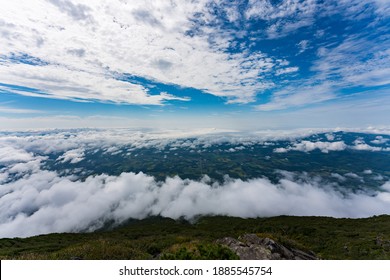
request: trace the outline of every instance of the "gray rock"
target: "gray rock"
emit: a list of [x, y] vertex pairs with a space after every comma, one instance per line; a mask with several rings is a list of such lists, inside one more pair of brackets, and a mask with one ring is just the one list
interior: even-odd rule
[[239, 237], [238, 240], [230, 237], [227, 237], [217, 240], [217, 243], [224, 245], [228, 247], [239, 256], [240, 259], [245, 260], [313, 260], [318, 259], [315, 254], [311, 252], [307, 253], [297, 249], [292, 248], [288, 248], [280, 244], [269, 238], [260, 238], [255, 234], [246, 234]]

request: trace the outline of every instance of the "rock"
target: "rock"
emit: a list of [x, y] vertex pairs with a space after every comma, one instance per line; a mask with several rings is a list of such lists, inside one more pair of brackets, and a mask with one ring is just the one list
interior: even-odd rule
[[217, 240], [217, 243], [224, 245], [228, 247], [239, 256], [240, 259], [245, 260], [312, 260], [319, 259], [311, 252], [307, 253], [297, 249], [292, 248], [288, 248], [280, 244], [269, 238], [260, 238], [255, 234], [246, 234], [239, 237], [238, 240], [230, 237], [227, 237]]
[[217, 243], [228, 246], [228, 247], [240, 257], [240, 259], [246, 260], [257, 259], [270, 259], [271, 255], [271, 251], [262, 246], [254, 246], [248, 243], [245, 243], [230, 237], [226, 237], [218, 240]]
[[376, 237], [376, 242], [375, 242], [377, 246], [382, 246], [383, 244], [383, 239], [379, 236]]

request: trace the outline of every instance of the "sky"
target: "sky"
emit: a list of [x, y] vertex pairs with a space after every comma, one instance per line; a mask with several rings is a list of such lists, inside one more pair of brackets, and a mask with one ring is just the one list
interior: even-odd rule
[[390, 126], [390, 38], [390, 0], [306, 0], [243, 0], [239, 1], [199, 0], [142, 1], [120, 0], [38, 0], [32, 1], [12, 0], [0, 0], [0, 130], [24, 129], [92, 127], [211, 128], [249, 130], [263, 129]]

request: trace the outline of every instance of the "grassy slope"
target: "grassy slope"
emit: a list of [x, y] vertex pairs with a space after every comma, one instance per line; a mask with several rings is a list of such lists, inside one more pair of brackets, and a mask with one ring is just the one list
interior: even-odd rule
[[366, 219], [338, 219], [322, 217], [294, 217], [282, 216], [269, 218], [246, 219], [227, 217], [202, 217], [192, 224], [185, 221], [177, 221], [158, 217], [154, 217], [139, 221], [131, 221], [124, 225], [113, 230], [90, 233], [67, 233], [42, 235], [29, 238], [0, 239], [0, 259], [150, 259], [154, 258], [183, 259], [228, 259], [237, 257], [225, 248], [215, 244], [215, 240], [222, 237], [230, 236], [235, 238], [244, 233], [256, 233], [260, 236], [268, 236], [288, 246], [315, 252], [322, 259], [390, 259], [390, 216], [379, 216]]

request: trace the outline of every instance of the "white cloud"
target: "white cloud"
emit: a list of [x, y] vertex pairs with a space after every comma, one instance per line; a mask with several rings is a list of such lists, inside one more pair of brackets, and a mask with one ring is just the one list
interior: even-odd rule
[[0, 184], [6, 181], [7, 180], [8, 180], [9, 173], [7, 172], [4, 172], [0, 173]]
[[385, 150], [385, 149], [378, 147], [374, 147], [367, 144], [362, 140], [358, 140], [360, 139], [354, 141], [354, 146], [351, 147], [356, 150], [367, 151], [380, 151]]
[[269, 111], [286, 109], [292, 107], [306, 106], [305, 105], [318, 103], [336, 98], [338, 96], [332, 92], [331, 87], [328, 83], [324, 83], [319, 85], [314, 86], [310, 86], [286, 87], [285, 89], [275, 92], [269, 102], [264, 104], [255, 106], [256, 109], [262, 111]]
[[372, 12], [373, 12], [384, 18], [390, 16], [390, 3], [386, 0], [369, 0], [365, 1], [353, 0], [340, 0], [336, 1], [330, 1], [324, 2], [320, 7], [325, 10], [322, 12], [330, 16], [334, 15], [337, 13], [342, 12], [346, 19], [353, 20], [364, 18], [369, 18]]
[[318, 49], [318, 60], [314, 62], [312, 70], [317, 72], [316, 79], [321, 80], [326, 80], [330, 77], [337, 77], [340, 81], [335, 84], [339, 87], [366, 86], [382, 86], [390, 83], [387, 73], [389, 72], [388, 66], [390, 59], [390, 52], [381, 44], [358, 35], [352, 35], [345, 38], [341, 43], [334, 46], [322, 47]]
[[309, 152], [318, 149], [322, 152], [324, 153], [328, 153], [330, 151], [340, 151], [344, 150], [348, 147], [347, 146], [344, 142], [345, 141], [329, 142], [323, 142], [319, 141], [315, 142], [307, 141], [302, 141], [298, 143], [293, 143], [293, 145], [289, 147], [285, 148], [278, 148], [274, 150], [274, 152], [281, 153], [287, 152], [290, 151], [294, 151]]
[[328, 141], [333, 141], [335, 139], [335, 135], [331, 133], [327, 133], [326, 135], [325, 133], [325, 137], [326, 137]]
[[389, 1], [385, 0], [373, 0], [373, 2], [377, 5], [377, 9], [376, 11], [377, 13], [382, 15], [386, 17], [389, 17], [390, 15], [390, 5]]
[[[52, 171], [42, 170], [42, 165], [47, 158], [41, 156], [54, 152], [64, 152], [58, 159], [73, 163], [83, 159], [87, 150], [99, 149], [115, 153], [120, 146], [126, 145], [127, 150], [146, 147], [201, 148], [220, 143], [236, 144], [234, 151], [249, 147], [254, 144], [279, 139], [296, 139], [324, 131], [319, 130], [281, 131], [264, 131], [249, 134], [229, 132], [221, 133], [215, 130], [179, 131], [157, 131], [147, 132], [119, 129], [115, 130], [87, 130], [4, 133], [0, 134], [0, 158], [7, 166], [0, 170], [0, 237], [28, 236], [53, 232], [92, 230], [99, 228], [105, 221], [113, 220], [119, 223], [129, 218], [143, 218], [149, 215], [159, 215], [175, 218], [183, 216], [189, 219], [199, 215], [227, 215], [245, 217], [284, 215], [314, 215], [344, 217], [363, 217], [390, 213], [390, 186], [389, 182], [382, 186], [383, 191], [367, 194], [363, 193], [343, 195], [327, 184], [318, 179], [307, 178], [297, 181], [292, 172], [280, 172], [283, 177], [278, 183], [271, 183], [268, 179], [260, 178], [245, 181], [227, 178], [223, 184], [214, 183], [207, 177], [200, 181], [184, 180], [178, 177], [168, 178], [163, 182], [158, 182], [152, 177], [145, 174], [124, 173], [119, 176], [100, 175], [88, 177], [82, 180], [75, 177], [62, 176]], [[333, 142], [319, 142], [301, 141], [283, 149], [287, 150], [312, 151], [319, 148], [322, 152], [337, 151], [347, 148], [343, 141]], [[332, 176], [341, 182], [345, 181], [345, 176], [360, 179], [358, 175], [351, 173], [341, 175], [333, 172]], [[385, 134], [385, 130], [380, 130], [380, 134]], [[363, 144], [359, 141], [354, 144]]]
[[13, 165], [9, 165], [8, 167], [7, 173], [12, 174], [16, 174], [20, 175], [26, 173], [32, 172], [36, 172], [40, 170], [41, 162], [46, 158], [42, 157], [35, 157], [35, 159], [25, 162], [19, 162]]
[[[353, 85], [374, 86], [378, 86], [389, 85], [390, 83], [390, 79], [388, 73], [390, 72], [390, 68], [384, 68], [380, 69], [366, 69], [365, 72], [361, 73], [361, 69], [355, 69], [357, 70], [355, 74], [353, 75], [349, 75], [346, 77], [346, 81], [355, 84]], [[359, 68], [364, 65], [358, 65]], [[384, 59], [383, 62], [387, 62]]]
[[[276, 69], [278, 58], [261, 52], [251, 52], [245, 44], [240, 47], [240, 52], [234, 54], [227, 52], [235, 43], [234, 36], [247, 36], [246, 31], [226, 30], [216, 23], [220, 20], [213, 11], [213, 7], [224, 11], [229, 22], [247, 24], [252, 20], [260, 19], [267, 22], [264, 32], [268, 34], [268, 38], [280, 38], [291, 34], [304, 27], [312, 25], [315, 18], [340, 13], [353, 17], [364, 16], [365, 6], [374, 7], [380, 18], [388, 15], [389, 7], [383, 0], [357, 1], [332, 1], [321, 4], [314, 0], [304, 1], [295, 0], [283, 1], [276, 4], [267, 0], [251, 0], [243, 11], [240, 1], [213, 1], [209, 0], [189, 1], [138, 1], [36, 0], [32, 5], [20, 0], [2, 2], [0, 33], [1, 56], [0, 73], [3, 83], [33, 88], [40, 92], [25, 91], [15, 88], [5, 88], [17, 94], [84, 101], [94, 100], [117, 103], [162, 105], [171, 100], [189, 101], [189, 99], [166, 93], [151, 94], [149, 89], [132, 79], [132, 83], [122, 80], [128, 75], [166, 84], [195, 88], [214, 95], [226, 98], [228, 103], [256, 101], [256, 95], [267, 89], [275, 88], [275, 83], [270, 76], [271, 72], [279, 75], [296, 72], [299, 68]], [[389, 84], [387, 69], [389, 54], [382, 45], [356, 36], [345, 39], [341, 44], [322, 47], [323, 53], [310, 69], [318, 74], [310, 82], [298, 81], [302, 85], [291, 91], [290, 86], [285, 89], [292, 93], [281, 98], [277, 91], [270, 103], [258, 106], [260, 110], [276, 110], [316, 103], [336, 98], [338, 89], [343, 86], [369, 85], [373, 86]], [[308, 49], [309, 40], [303, 39], [297, 44], [300, 54]], [[29, 55], [30, 64], [16, 63], [14, 57]], [[343, 81], [330, 86], [322, 83], [330, 77], [336, 77]]]
[[72, 164], [77, 163], [83, 160], [84, 160], [85, 153], [84, 155], [85, 150], [83, 148], [79, 148], [77, 149], [69, 150], [59, 157], [58, 157], [57, 161], [67, 162], [74, 163]]
[[246, 12], [246, 18], [260, 18], [264, 20], [278, 19], [290, 17], [292, 16], [300, 18], [307, 16], [312, 15], [316, 7], [316, 1], [311, 0], [307, 1], [292, 0], [288, 1], [284, 1], [277, 5], [273, 5], [269, 0], [249, 0]]
[[309, 43], [309, 41], [307, 40], [303, 40], [301, 41], [297, 44], [299, 48], [299, 50], [298, 54], [300, 54], [304, 52], [308, 49]]
[[2, 146], [4, 147], [0, 147], [0, 163], [4, 164], [4, 163], [25, 162], [29, 161], [33, 159], [33, 157], [32, 153], [27, 152], [23, 149], [15, 148], [11, 146]]
[[[344, 141], [324, 142], [320, 141], [314, 142], [304, 140], [299, 142], [292, 143], [291, 145], [286, 147], [282, 147], [274, 149], [274, 152], [279, 153], [285, 153], [289, 151], [293, 151], [310, 152], [316, 149], [322, 150], [320, 152], [327, 153], [330, 151], [342, 151], [346, 149], [350, 149], [364, 151], [371, 151], [375, 152], [380, 151], [390, 151], [390, 148], [386, 147], [374, 147], [367, 144], [361, 139], [354, 140], [354, 145], [349, 146], [344, 143]], [[334, 137], [330, 137], [331, 141], [333, 141]], [[325, 134], [327, 138], [330, 134]]]
[[[290, 9], [281, 9], [277, 16], [273, 17], [275, 21], [267, 28], [267, 34], [272, 40], [289, 35], [296, 30], [313, 23], [313, 10], [318, 20], [328, 17], [336, 16], [342, 16], [345, 20], [356, 21], [370, 18], [370, 28], [374, 28], [370, 37], [364, 32], [357, 32], [344, 36], [343, 41], [316, 45], [314, 41], [310, 43], [310, 49], [318, 47], [317, 51], [318, 59], [314, 59], [310, 68], [312, 75], [309, 79], [307, 77], [296, 82], [289, 83], [280, 90], [275, 92], [268, 103], [257, 106], [259, 110], [268, 111], [285, 109], [317, 103], [333, 99], [339, 99], [343, 96], [342, 89], [350, 88], [357, 92], [357, 87], [365, 87], [386, 86], [390, 84], [388, 66], [390, 62], [390, 53], [382, 35], [386, 27], [386, 19], [389, 15], [390, 8], [381, 1], [356, 1], [345, 0], [341, 1], [326, 1], [322, 3], [315, 1], [284, 1], [280, 4], [271, 5], [269, 1], [250, 1], [255, 8], [257, 16], [264, 19], [266, 15], [275, 15], [274, 9], [284, 6], [292, 5]], [[298, 55], [306, 51], [309, 47], [309, 40], [303, 39], [297, 45], [299, 49]], [[325, 30], [321, 30], [322, 36], [331, 35]], [[280, 97], [280, 92], [287, 93]], [[300, 10], [307, 5], [306, 10]], [[372, 22], [371, 18], [376, 18]], [[278, 75], [278, 70], [274, 73]]]
[[309, 26], [313, 24], [313, 19], [311, 18], [304, 18], [293, 22], [280, 20], [281, 21], [278, 21], [274, 24], [269, 26], [266, 31], [267, 35], [269, 39], [278, 39], [292, 34], [290, 33], [296, 32], [298, 29]]
[[332, 177], [337, 179], [341, 182], [347, 181], [345, 180], [347, 179], [343, 176], [337, 173], [331, 173], [331, 175]]
[[277, 76], [285, 74], [294, 73], [298, 71], [299, 69], [299, 67], [287, 67], [289, 68], [279, 69], [277, 70], [275, 75]]
[[[0, 106], [0, 113], [21, 114], [35, 114], [42, 113], [43, 111], [28, 109], [23, 109], [10, 107]], [[0, 88], [1, 90], [1, 85]]]
[[274, 152], [279, 153], [285, 153], [289, 151], [289, 150], [290, 149], [286, 148], [280, 147], [282, 148], [276, 148], [275, 147]]
[[[32, 6], [18, 0], [3, 4], [4, 11], [1, 16], [3, 23], [0, 27], [0, 32], [6, 36], [0, 36], [3, 57], [28, 53], [39, 65], [7, 63], [0, 64], [0, 74], [4, 83], [34, 88], [49, 94], [51, 98], [81, 99], [107, 101], [134, 104], [162, 104], [164, 100], [177, 99], [170, 95], [150, 95], [147, 89], [138, 84], [117, 80], [117, 75], [128, 74], [164, 83], [196, 88], [215, 95], [225, 97], [232, 102], [244, 102], [253, 101], [257, 92], [270, 87], [273, 84], [263, 79], [262, 73], [270, 70], [273, 66], [272, 59], [261, 53], [248, 53], [228, 54], [225, 50], [230, 44], [231, 36], [219, 35], [218, 28], [204, 27], [200, 33], [187, 37], [186, 32], [195, 28], [193, 18], [195, 14], [202, 15], [204, 20], [213, 21], [213, 15], [208, 9], [208, 1], [81, 1], [55, 0], [49, 1], [37, 0]], [[19, 95], [28, 93], [14, 90]]]
[[385, 138], [382, 136], [376, 136], [375, 140], [372, 140], [371, 143], [379, 145], [387, 143], [389, 140], [390, 142], [390, 139], [389, 138]]
[[6, 64], [0, 66], [0, 74], [2, 81], [12, 85], [17, 85], [39, 90], [40, 92], [15, 89], [3, 86], [1, 88], [5, 90], [27, 96], [33, 96], [63, 99], [68, 99], [76, 101], [81, 100], [96, 100], [132, 104], [140, 104], [161, 105], [164, 100], [172, 100], [177, 99], [187, 101], [189, 99], [178, 98], [166, 93], [161, 93], [157, 95], [150, 95], [147, 90], [142, 86], [118, 80], [103, 73], [95, 73], [84, 71], [70, 69], [62, 65], [44, 65], [36, 66], [25, 64]]
[[158, 183], [151, 177], [144, 174], [124, 173], [117, 177], [104, 175], [89, 177], [84, 181], [73, 181], [65, 177], [59, 177], [55, 172], [41, 171], [17, 181], [3, 185], [0, 191], [0, 237], [28, 236], [53, 232], [75, 231], [99, 228], [106, 220], [124, 221], [129, 218], [144, 218], [151, 214], [174, 218], [184, 217], [189, 219], [199, 215], [225, 215], [245, 217], [284, 215], [307, 215], [345, 217], [363, 217], [389, 213], [390, 183], [383, 185], [383, 192], [378, 192], [373, 196], [366, 194], [351, 194], [346, 197], [337, 192], [317, 183], [297, 183], [285, 178], [275, 185], [266, 179], [254, 179], [249, 181], [229, 180], [221, 185], [216, 184], [210, 185], [203, 181], [183, 180], [177, 177], [167, 178], [165, 182]]
[[364, 143], [360, 140], [356, 141], [353, 146], [346, 146], [343, 141], [331, 142], [315, 142], [299, 140], [305, 137], [320, 133], [328, 134], [339, 131], [344, 131], [390, 135], [390, 128], [376, 129], [372, 128], [364, 129], [308, 129], [286, 130], [265, 130], [245, 132], [246, 131], [223, 130], [204, 128], [203, 129], [161, 130], [117, 129], [89, 129], [67, 130], [46, 130], [40, 131], [0, 133], [0, 150], [2, 154], [2, 161], [7, 160], [11, 162], [26, 162], [37, 158], [37, 155], [47, 155], [54, 152], [63, 154], [59, 156], [58, 160], [82, 158], [86, 151], [99, 148], [108, 153], [117, 152], [121, 147], [134, 148], [148, 148], [152, 147], [161, 148], [168, 146], [172, 148], [185, 148], [192, 149], [209, 147], [216, 144], [228, 143], [235, 145], [234, 149], [239, 150], [258, 143], [266, 146], [275, 145], [274, 141], [287, 140], [292, 142], [288, 148], [290, 150], [310, 151], [319, 148], [322, 152], [341, 150], [348, 148], [354, 149], [356, 145]]
[[73, 4], [71, 1], [67, 0], [49, 0], [47, 1], [58, 7], [59, 11], [64, 12], [74, 19], [74, 20], [78, 20], [91, 21], [91, 17], [90, 13], [91, 9], [87, 6], [82, 4]]
[[354, 173], [350, 172], [347, 173], [343, 175], [345, 176], [356, 179], [361, 179], [363, 178], [358, 175]]
[[312, 25], [315, 10], [317, 5], [316, 1], [311, 0], [307, 1], [292, 0], [288, 1], [284, 1], [274, 4], [267, 0], [252, 0], [248, 2], [248, 6], [245, 15], [247, 19], [261, 19], [266, 21], [270, 24], [266, 30], [266, 34], [269, 39], [278, 39], [287, 36], [301, 28]]

